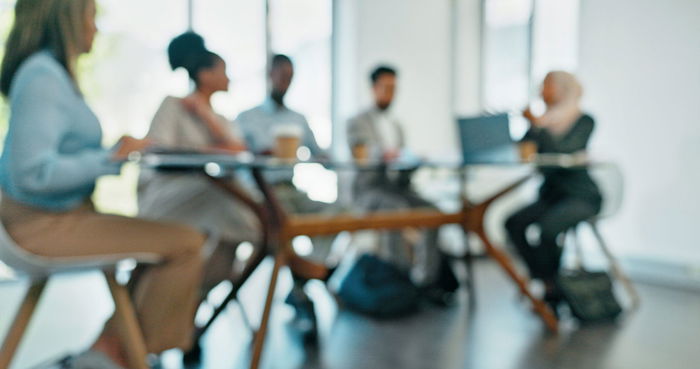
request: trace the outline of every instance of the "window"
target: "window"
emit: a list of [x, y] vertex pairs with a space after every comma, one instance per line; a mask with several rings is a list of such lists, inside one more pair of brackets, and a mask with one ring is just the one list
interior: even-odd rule
[[[215, 109], [229, 118], [262, 102], [266, 94], [266, 62], [268, 37], [273, 51], [287, 54], [295, 60], [296, 76], [288, 97], [288, 105], [305, 114], [321, 146], [328, 147], [331, 142], [331, 56], [332, 2], [323, 0], [250, 0], [233, 2], [228, 0], [194, 0], [190, 9], [188, 0], [151, 0], [147, 1], [125, 0], [97, 0], [99, 32], [92, 52], [79, 61], [81, 86], [90, 105], [101, 120], [106, 145], [111, 145], [125, 134], [141, 137], [147, 132], [151, 120], [163, 98], [168, 95], [183, 96], [191, 89], [186, 73], [182, 70], [172, 72], [167, 61], [167, 44], [174, 37], [191, 27], [205, 38], [208, 48], [222, 56], [226, 61], [232, 83], [229, 94], [218, 94], [214, 101]], [[136, 214], [135, 186], [138, 169], [127, 166], [121, 177], [100, 179], [94, 199], [100, 210], [124, 214]], [[0, 0], [0, 47], [4, 43], [14, 9], [15, 0]], [[0, 101], [0, 135], [7, 126], [7, 107]], [[266, 8], [270, 4], [270, 23], [266, 22]]]
[[241, 1], [219, 0], [207, 0], [194, 2], [193, 29], [204, 37], [208, 48], [221, 56], [226, 62], [231, 84], [229, 93], [216, 95], [213, 103], [216, 110], [228, 118], [233, 119], [241, 112], [261, 103], [266, 94], [266, 43], [265, 0], [249, 0]]
[[533, 31], [532, 72], [533, 82], [536, 88], [550, 70], [558, 70], [575, 71], [578, 65], [578, 24], [580, 0], [536, 0]]
[[105, 140], [110, 144], [123, 134], [144, 135], [156, 110], [165, 96], [183, 94], [187, 91], [188, 84], [184, 73], [173, 73], [169, 67], [166, 50], [169, 41], [187, 28], [187, 7], [185, 2], [176, 2], [165, 0], [157, 0], [145, 2], [134, 0], [99, 0], [97, 21], [99, 32], [92, 52], [81, 60], [81, 85], [90, 104], [100, 118], [105, 134]]
[[530, 76], [531, 26], [533, 7], [533, 0], [484, 0], [483, 41], [483, 81], [482, 90], [484, 109], [492, 111], [500, 111], [516, 109], [521, 109], [528, 104], [530, 89]]
[[[270, 29], [271, 51], [288, 55], [294, 61], [295, 75], [286, 100], [287, 106], [305, 115], [320, 146], [326, 149], [330, 147], [332, 139], [331, 106], [332, 94], [331, 76], [332, 10], [332, 2], [325, 0], [270, 0]], [[334, 202], [337, 198], [337, 173], [326, 170], [321, 165], [303, 165], [296, 168], [295, 184], [308, 193], [309, 197], [317, 201]]]
[[332, 134], [331, 115], [331, 50], [332, 28], [332, 2], [327, 0], [270, 0], [270, 36], [272, 52], [286, 54], [293, 59], [295, 66], [295, 77], [287, 97], [287, 104], [305, 115], [321, 147], [326, 148], [330, 147]]
[[[186, 73], [182, 71], [175, 73], [170, 70], [166, 51], [168, 43], [173, 37], [187, 29], [188, 10], [186, 1], [151, 0], [146, 2], [134, 0], [98, 0], [98, 12], [97, 23], [99, 32], [91, 53], [81, 58], [79, 65], [81, 86], [90, 105], [100, 119], [103, 128], [105, 145], [111, 145], [125, 134], [141, 137], [147, 132], [152, 118], [164, 97], [168, 95], [184, 95], [189, 88]], [[127, 165], [119, 177], [104, 177], [99, 180], [93, 199], [100, 210], [106, 212], [133, 215], [137, 212], [136, 201], [136, 184], [139, 168]]]
[[[4, 51], [5, 44], [10, 28], [13, 23], [14, 11], [14, 0], [0, 0], [0, 60], [2, 60]], [[5, 137], [9, 112], [8, 106], [4, 98], [0, 98], [0, 139]], [[2, 148], [2, 141], [0, 141], [0, 148]]]
[[519, 111], [530, 103], [538, 112], [544, 110], [544, 104], [539, 97], [539, 87], [545, 75], [552, 70], [560, 70], [575, 71], [577, 65], [579, 0], [484, 0], [483, 59], [483, 81], [482, 88], [483, 108], [488, 111], [512, 111], [512, 131], [514, 139], [518, 139], [526, 132], [527, 126]]

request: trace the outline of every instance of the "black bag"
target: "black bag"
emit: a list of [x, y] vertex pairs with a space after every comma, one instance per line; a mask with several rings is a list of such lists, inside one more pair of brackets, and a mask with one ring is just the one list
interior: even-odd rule
[[421, 296], [419, 289], [414, 285], [407, 274], [391, 264], [371, 255], [363, 255], [356, 262], [343, 281], [338, 292], [338, 296], [345, 305], [352, 310], [379, 318], [390, 318], [402, 316], [417, 310]]
[[622, 313], [622, 309], [615, 297], [613, 291], [613, 284], [608, 274], [604, 272], [590, 272], [583, 270], [563, 271], [557, 278], [558, 285], [563, 295], [564, 300], [567, 302], [573, 315], [582, 322], [596, 322], [613, 320]]

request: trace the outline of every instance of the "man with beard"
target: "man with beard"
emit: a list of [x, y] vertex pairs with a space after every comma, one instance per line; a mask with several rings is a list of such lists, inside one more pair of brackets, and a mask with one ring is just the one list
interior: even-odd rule
[[[361, 161], [389, 163], [393, 161], [409, 158], [416, 159], [406, 148], [404, 132], [398, 121], [392, 114], [390, 108], [394, 99], [397, 81], [397, 71], [390, 66], [382, 65], [374, 69], [370, 76], [374, 103], [372, 107], [349, 120], [347, 133], [348, 143], [355, 159]], [[438, 246], [438, 230], [419, 231], [415, 230], [406, 230], [402, 232], [385, 232], [381, 234], [378, 242], [377, 256], [406, 271], [416, 286], [423, 288], [428, 298], [441, 305], [446, 304], [452, 296], [453, 285], [445, 289], [443, 281], [445, 258]], [[412, 170], [397, 172], [380, 170], [358, 172], [353, 185], [354, 205], [363, 211], [396, 210], [414, 208], [435, 208], [432, 204], [422, 198], [412, 190], [410, 180]]]

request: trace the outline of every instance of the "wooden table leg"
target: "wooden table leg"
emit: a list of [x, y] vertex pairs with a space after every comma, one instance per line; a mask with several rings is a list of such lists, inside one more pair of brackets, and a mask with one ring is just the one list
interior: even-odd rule
[[254, 338], [253, 354], [250, 367], [252, 369], [257, 369], [259, 366], [262, 353], [264, 346], [269, 321], [277, 283], [280, 270], [286, 263], [286, 256], [284, 252], [277, 252], [269, 286], [268, 289], [264, 308], [259, 329]]
[[532, 303], [534, 308], [545, 324], [550, 331], [555, 332], [558, 330], [558, 320], [546, 304], [541, 300], [535, 297], [530, 291], [526, 279], [518, 274], [509, 257], [501, 250], [493, 246], [484, 231], [481, 230], [474, 233], [482, 240], [489, 256], [495, 260], [507, 274], [516, 284], [519, 288], [521, 293], [527, 297]]
[[489, 208], [495, 201], [518, 187], [530, 178], [530, 176], [526, 176], [477, 205], [471, 204], [463, 195], [464, 228], [465, 232], [474, 232], [482, 241], [488, 255], [494, 259], [519, 288], [520, 292], [530, 300], [534, 309], [541, 318], [550, 331], [555, 332], [558, 330], [558, 321], [556, 317], [546, 304], [542, 300], [535, 297], [531, 292], [528, 285], [528, 280], [518, 274], [509, 256], [499, 248], [494, 247], [485, 231], [484, 223], [486, 214]]
[[246, 264], [242, 273], [238, 278], [230, 278], [228, 279], [232, 286], [231, 290], [224, 300], [217, 306], [207, 322], [202, 327], [197, 329], [195, 336], [195, 341], [199, 341], [206, 331], [208, 330], [218, 317], [228, 306], [230, 302], [237, 299], [238, 293], [243, 286], [254, 272], [264, 260], [268, 253], [266, 250], [256, 250], [254, 254]]
[[[277, 229], [272, 229], [273, 225], [269, 215], [265, 207], [252, 198], [248, 192], [240, 186], [238, 182], [233, 178], [228, 177], [224, 179], [215, 177], [206, 176], [216, 186], [244, 204], [250, 210], [251, 210], [258, 220], [261, 228], [261, 241], [254, 253], [247, 262], [240, 276], [234, 277], [233, 276], [228, 279], [232, 285], [232, 289], [226, 297], [215, 309], [212, 315], [207, 322], [202, 327], [198, 328], [195, 334], [195, 342], [198, 342], [204, 334], [211, 326], [218, 317], [227, 307], [230, 302], [238, 298], [238, 292], [268, 255], [271, 255], [270, 241], [273, 237], [273, 234], [279, 233]], [[194, 353], [197, 361], [199, 360], [199, 353]], [[252, 329], [246, 317], [244, 317], [248, 326]]]

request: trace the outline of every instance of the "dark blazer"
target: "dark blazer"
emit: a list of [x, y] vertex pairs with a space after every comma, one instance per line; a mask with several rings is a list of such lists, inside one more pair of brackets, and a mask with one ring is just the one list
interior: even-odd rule
[[[555, 201], [564, 197], [574, 197], [583, 199], [601, 205], [602, 197], [598, 187], [589, 174], [586, 168], [575, 169], [569, 168], [542, 168], [541, 171], [544, 177], [544, 182], [540, 189], [540, 199]], [[569, 132], [560, 137], [554, 136], [546, 129], [534, 127], [528, 131], [524, 139], [533, 141], [537, 143], [539, 153], [554, 153], [569, 154], [585, 150], [595, 125], [594, 118], [584, 113], [574, 124]]]

